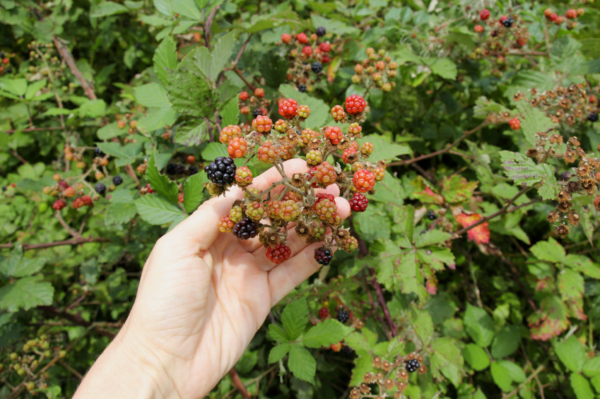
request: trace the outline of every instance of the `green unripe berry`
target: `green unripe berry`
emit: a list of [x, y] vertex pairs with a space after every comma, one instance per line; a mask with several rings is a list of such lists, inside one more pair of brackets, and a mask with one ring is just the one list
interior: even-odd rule
[[44, 351], [45, 350], [49, 349], [49, 343], [46, 341], [45, 341], [41, 343], [41, 347]]
[[360, 76], [356, 75], [353, 75], [351, 79], [354, 84], [358, 84], [362, 81], [361, 80]]
[[18, 370], [17, 373], [20, 377], [21, 376], [25, 375], [26, 372], [25, 369], [22, 368]]
[[43, 355], [46, 357], [50, 357], [51, 356], [51, 352], [49, 350], [45, 350], [47, 351], [44, 351]]
[[23, 348], [22, 348], [24, 352], [28, 352], [30, 350], [30, 346], [27, 344], [23, 345]]
[[32, 383], [31, 381], [26, 384], [26, 389], [29, 391], [33, 391], [31, 390], [35, 389], [35, 385], [33, 381]]
[[17, 363], [12, 365], [13, 369], [17, 371], [21, 369], [21, 365]]
[[62, 358], [66, 357], [67, 352], [65, 350], [61, 350], [59, 353], [59, 357]]
[[9, 357], [11, 361], [12, 361], [16, 360], [18, 356], [16, 352], [15, 354], [14, 352], [10, 354]]

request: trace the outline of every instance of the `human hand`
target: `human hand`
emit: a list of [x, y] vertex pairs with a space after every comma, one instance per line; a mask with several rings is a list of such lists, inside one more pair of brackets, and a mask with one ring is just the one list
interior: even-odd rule
[[[266, 249], [258, 241], [258, 237], [244, 241], [231, 234], [220, 233], [217, 224], [220, 218], [228, 214], [234, 201], [243, 197], [242, 190], [235, 186], [226, 195], [207, 201], [195, 212], [157, 242], [144, 267], [136, 300], [130, 315], [120, 333], [94, 365], [76, 393], [75, 398], [166, 397], [203, 398], [236, 363], [274, 305], [321, 267], [314, 258], [314, 250], [322, 244], [307, 245], [293, 230], [289, 232], [287, 244], [292, 250], [291, 258], [277, 266], [266, 258]], [[264, 190], [282, 177], [274, 167], [254, 179], [252, 187]], [[350, 214], [349, 202], [339, 196], [338, 185], [330, 185], [325, 191], [335, 196], [339, 214], [343, 219]], [[286, 175], [308, 171], [305, 160], [296, 159], [284, 163]]]

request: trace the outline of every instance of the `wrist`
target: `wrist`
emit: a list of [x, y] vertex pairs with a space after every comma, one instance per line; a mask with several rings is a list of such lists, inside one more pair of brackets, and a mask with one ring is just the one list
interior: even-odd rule
[[179, 399], [176, 384], [169, 376], [167, 369], [169, 365], [154, 352], [150, 350], [138, 341], [135, 335], [130, 329], [129, 323], [126, 323], [115, 339], [106, 349], [94, 364], [85, 377], [75, 395], [73, 399], [129, 398], [168, 399]]

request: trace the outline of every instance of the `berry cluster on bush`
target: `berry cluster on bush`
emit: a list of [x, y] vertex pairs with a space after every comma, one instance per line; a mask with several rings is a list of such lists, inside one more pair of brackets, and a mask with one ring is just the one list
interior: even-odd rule
[[[373, 164], [368, 159], [375, 149], [371, 143], [365, 141], [361, 146], [356, 140], [360, 138], [362, 129], [359, 123], [365, 119], [368, 106], [362, 96], [352, 95], [346, 99], [344, 106], [336, 106], [331, 110], [338, 115], [337, 122], [349, 125], [345, 130], [340, 125], [324, 126], [318, 131], [301, 127], [312, 110], [292, 99], [279, 99], [279, 113], [283, 118], [274, 122], [266, 115], [259, 115], [251, 122], [252, 130], [248, 132], [236, 125], [225, 126], [222, 130], [219, 139], [228, 149], [230, 157], [220, 157], [204, 167], [210, 182], [207, 187], [211, 195], [222, 195], [231, 185], [237, 185], [245, 191], [245, 198], [235, 203], [229, 215], [220, 220], [219, 229], [224, 232], [231, 232], [243, 240], [259, 235], [260, 242], [267, 247], [267, 258], [276, 263], [284, 262], [292, 254], [286, 244], [288, 231], [292, 229], [309, 243], [323, 242], [323, 246], [315, 250], [315, 259], [319, 264], [326, 265], [332, 261], [334, 246], [353, 253], [358, 247], [358, 241], [343, 227], [336, 201], [332, 195], [316, 191], [334, 184], [338, 185], [343, 196], [350, 201], [352, 211], [365, 212], [369, 202], [364, 194], [372, 191], [377, 181], [383, 180], [385, 173], [385, 163]], [[265, 164], [274, 165], [281, 174], [281, 180], [261, 193], [252, 188], [253, 176], [251, 169], [245, 166], [237, 167], [234, 158], [254, 158]], [[292, 158], [303, 153], [309, 172], [286, 176], [283, 162]], [[335, 165], [326, 160], [329, 155], [342, 153], [345, 166]], [[269, 223], [261, 223], [264, 218]]]
[[377, 87], [386, 92], [391, 91], [396, 85], [395, 79], [397, 75], [398, 64], [392, 60], [391, 56], [387, 55], [386, 51], [382, 49], [378, 51], [370, 47], [366, 49], [367, 58], [360, 63], [355, 65], [354, 69], [355, 73], [351, 78], [353, 83], [357, 85], [362, 85], [368, 89], [372, 87]]

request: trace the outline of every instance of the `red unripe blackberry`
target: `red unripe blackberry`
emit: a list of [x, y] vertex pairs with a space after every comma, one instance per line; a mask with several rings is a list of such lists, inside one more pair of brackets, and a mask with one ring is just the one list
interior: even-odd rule
[[228, 144], [231, 139], [234, 138], [238, 138], [242, 136], [241, 128], [237, 125], [230, 125], [225, 127], [224, 127], [221, 132], [219, 137], [219, 141], [224, 144]]
[[363, 112], [366, 106], [365, 100], [359, 95], [352, 95], [347, 97], [345, 101], [345, 106], [346, 110], [349, 114], [354, 115]]
[[62, 189], [66, 189], [70, 186], [69, 185], [66, 181], [62, 180], [61, 181], [60, 180], [58, 184]]
[[320, 319], [326, 319], [330, 314], [329, 309], [325, 306], [320, 309], [318, 314]]
[[263, 98], [265, 96], [265, 92], [264, 89], [260, 88], [256, 88], [254, 92], [254, 95], [259, 98]]
[[239, 93], [239, 100], [244, 101], [245, 101], [249, 98], [249, 94], [245, 91], [243, 91]]
[[274, 142], [269, 141], [265, 141], [259, 148], [257, 153], [257, 157], [259, 161], [271, 164], [275, 162], [279, 155], [279, 148], [272, 143]]
[[64, 190], [64, 194], [65, 196], [70, 198], [75, 196], [76, 194], [76, 190], [75, 188], [71, 186], [72, 187], [68, 187]]
[[286, 33], [285, 33], [281, 35], [281, 41], [286, 44], [289, 44], [291, 42], [292, 38], [290, 34]]
[[325, 198], [315, 204], [314, 208], [316, 213], [320, 220], [324, 221], [328, 221], [334, 217], [337, 213], [337, 207], [336, 202]]
[[484, 29], [482, 25], [477, 25], [474, 27], [474, 31], [477, 33], [481, 33], [485, 30]]
[[262, 219], [265, 213], [264, 205], [260, 202], [250, 202], [250, 203], [246, 205], [246, 215], [250, 218], [257, 221]]
[[317, 179], [318, 182], [324, 186], [327, 186], [335, 183], [337, 179], [337, 174], [335, 171], [333, 166], [326, 161], [321, 164], [317, 166], [315, 170], [314, 175]]
[[484, 21], [488, 19], [489, 19], [490, 15], [490, 11], [487, 9], [483, 9], [480, 13], [480, 19]]
[[281, 243], [275, 247], [271, 247], [267, 250], [266, 257], [275, 264], [279, 264], [285, 261], [290, 258], [291, 254], [291, 249], [285, 245]]
[[357, 153], [356, 149], [352, 148], [347, 148], [349, 149], [344, 150], [342, 154], [342, 158], [343, 162], [347, 164], [355, 162], [357, 159]]
[[327, 199], [335, 203], [335, 198], [332, 194], [324, 193], [318, 193], [317, 195], [316, 193], [315, 208], [316, 210], [316, 204], [325, 199]]
[[179, 193], [178, 196], [178, 202], [183, 204], [184, 202], [184, 193]]
[[87, 195], [85, 195], [81, 197], [82, 201], [83, 201], [84, 205], [88, 206], [92, 205], [92, 201], [93, 202], [91, 197]]
[[252, 127], [257, 131], [261, 133], [267, 133], [271, 130], [273, 125], [272, 121], [269, 117], [265, 116], [259, 115], [252, 122]]
[[327, 54], [323, 54], [321, 58], [321, 62], [322, 64], [326, 64], [330, 62], [331, 60], [329, 55]]
[[223, 217], [222, 217], [218, 223], [219, 229], [221, 232], [226, 233], [230, 233], [233, 231], [234, 223], [230, 216], [228, 215]]
[[355, 187], [358, 191], [363, 193], [371, 190], [375, 185], [375, 177], [373, 173], [369, 171], [364, 169], [360, 169], [354, 174], [353, 179], [353, 183]]
[[338, 126], [328, 126], [325, 131], [324, 134], [331, 142], [331, 143], [335, 145], [339, 144], [342, 138], [343, 138], [343, 134], [340, 127]]
[[333, 257], [330, 250], [326, 248], [322, 247], [315, 250], [315, 254], [314, 255], [315, 259], [319, 264], [324, 265], [328, 265], [331, 261]]
[[189, 155], [186, 159], [186, 163], [190, 165], [194, 165], [196, 162], [196, 157], [193, 155]]
[[320, 44], [319, 48], [322, 52], [327, 53], [331, 51], [331, 46], [329, 42], [325, 42]]
[[554, 19], [554, 23], [557, 25], [561, 25], [560, 24], [564, 23], [565, 18], [562, 16], [558, 16]]
[[279, 102], [279, 114], [285, 118], [287, 119], [291, 119], [297, 115], [298, 111], [298, 104], [296, 100], [292, 99], [285, 99]]
[[355, 192], [349, 202], [352, 211], [359, 212], [363, 212], [367, 209], [369, 201], [364, 195], [358, 192]]
[[246, 140], [243, 138], [234, 138], [229, 141], [229, 144], [227, 150], [231, 158], [240, 158], [246, 156], [248, 151], [248, 146]]
[[247, 217], [244, 217], [240, 222], [236, 223], [233, 227], [233, 232], [238, 238], [246, 240], [255, 237], [259, 233], [258, 225], [254, 221]]
[[61, 199], [58, 199], [53, 203], [52, 208], [56, 210], [59, 210], [63, 209], [66, 205], [65, 201]]
[[336, 352], [340, 352], [343, 346], [343, 343], [341, 342], [336, 343], [338, 344], [331, 344], [331, 347], [332, 351]]
[[344, 119], [346, 115], [342, 106], [340, 105], [335, 105], [331, 110], [331, 114], [334, 120], [339, 121]]
[[544, 10], [544, 16], [549, 19], [554, 12], [551, 8], [548, 8]]
[[241, 108], [240, 111], [241, 114], [246, 115], [250, 113], [250, 111], [249, 107], [245, 106]]
[[304, 46], [302, 50], [302, 53], [308, 57], [311, 56], [313, 51], [311, 47], [311, 46], [306, 45], [308, 46]]
[[309, 40], [308, 36], [304, 33], [299, 33], [296, 37], [297, 41], [302, 44], [306, 44], [310, 41]]
[[75, 209], [77, 209], [83, 206], [84, 206], [84, 204], [81, 198], [76, 198], [72, 203], [72, 207]]
[[378, 61], [375, 66], [378, 70], [384, 70], [386, 65], [384, 61]]
[[513, 118], [508, 122], [510, 126], [513, 130], [519, 130], [521, 126], [521, 122], [520, 121], [518, 118]]
[[571, 19], [576, 19], [578, 17], [577, 10], [573, 9], [569, 9], [568, 11], [567, 9], [566, 15], [565, 13], [566, 18]]

